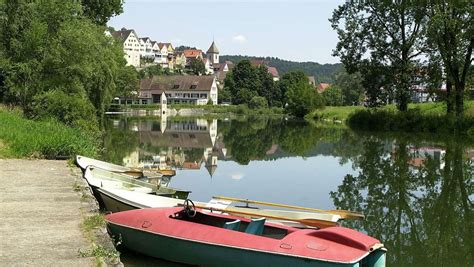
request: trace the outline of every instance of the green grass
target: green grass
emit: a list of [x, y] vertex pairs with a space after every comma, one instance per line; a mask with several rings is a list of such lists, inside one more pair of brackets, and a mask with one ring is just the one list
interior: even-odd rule
[[[310, 119], [321, 120], [337, 120], [346, 121], [350, 115], [355, 113], [357, 111], [364, 110], [367, 108], [360, 106], [346, 106], [336, 107], [328, 106], [321, 110], [316, 110], [305, 116]], [[411, 103], [413, 104], [409, 104], [409, 109], [419, 109], [422, 115], [437, 115], [441, 116], [446, 114], [446, 103], [419, 103], [415, 104]], [[465, 117], [474, 117], [474, 101], [465, 101]], [[380, 108], [380, 110], [397, 112], [396, 105], [388, 105]]]
[[23, 117], [21, 111], [17, 110], [9, 110], [0, 106], [0, 157], [9, 158], [42, 158], [53, 159], [67, 157], [72, 157], [77, 154], [96, 156], [99, 145], [99, 142], [96, 134], [77, 129], [71, 128], [54, 120], [38, 121], [29, 120]]

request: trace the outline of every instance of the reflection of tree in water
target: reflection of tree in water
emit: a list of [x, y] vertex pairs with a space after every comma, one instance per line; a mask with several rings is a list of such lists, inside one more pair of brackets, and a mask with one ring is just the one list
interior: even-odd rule
[[127, 118], [123, 119], [120, 119], [119, 124], [114, 127], [113, 120], [106, 120], [105, 126], [104, 143], [103, 159], [110, 162], [121, 165], [123, 164], [123, 159], [138, 148], [139, 144], [139, 137], [138, 133], [130, 130], [129, 124]]
[[391, 153], [387, 151], [385, 143], [379, 138], [371, 137], [364, 140], [362, 154], [353, 160], [354, 167], [361, 169], [358, 176], [347, 175], [336, 192], [330, 192], [336, 208], [358, 210], [366, 215], [365, 221], [353, 222], [346, 222], [345, 225], [364, 231], [384, 242], [389, 251], [388, 262], [398, 266], [474, 266], [473, 254], [474, 250], [473, 241], [472, 203], [468, 196], [473, 195], [473, 165], [463, 158], [464, 152], [462, 143], [448, 142], [444, 162], [444, 170], [439, 160], [429, 156], [421, 167], [410, 166], [410, 154], [407, 140], [402, 138], [397, 140]]
[[225, 146], [237, 162], [241, 164], [248, 164], [250, 160], [263, 159], [267, 158], [267, 153], [272, 147], [272, 145], [279, 145], [279, 147], [286, 156], [307, 156], [315, 147], [319, 143], [334, 143], [342, 134], [345, 130], [330, 128], [319, 128], [305, 121], [286, 120], [282, 118], [256, 117], [252, 117], [248, 120], [236, 120], [219, 124], [219, 131], [224, 137]]

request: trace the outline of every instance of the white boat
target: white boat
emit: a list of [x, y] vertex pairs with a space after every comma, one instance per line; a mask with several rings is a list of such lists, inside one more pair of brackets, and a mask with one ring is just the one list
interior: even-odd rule
[[[317, 222], [329, 225], [336, 225], [341, 218], [339, 215], [319, 213], [292, 211], [273, 209], [262, 209], [248, 208], [229, 206], [233, 203], [230, 201], [216, 199], [212, 199], [208, 203], [200, 202], [195, 202], [197, 207], [207, 207], [203, 212], [209, 212], [231, 214], [251, 218], [255, 218], [266, 217], [271, 222], [288, 226], [303, 228], [307, 228], [309, 225], [302, 223], [306, 221], [309, 223], [318, 221]], [[111, 212], [117, 212], [135, 209], [148, 208], [154, 208], [175, 207], [183, 204], [184, 200], [164, 197], [140, 192], [114, 188], [104, 188], [97, 189], [106, 209]], [[271, 219], [273, 218], [287, 218], [285, 219]]]
[[159, 172], [145, 172], [141, 169], [131, 168], [119, 165], [114, 164], [107, 162], [91, 158], [79, 155], [76, 155], [76, 163], [81, 169], [84, 173], [88, 165], [89, 166], [94, 166], [112, 172], [125, 174], [136, 177], [140, 177], [144, 176], [151, 177], [160, 177], [163, 175]]

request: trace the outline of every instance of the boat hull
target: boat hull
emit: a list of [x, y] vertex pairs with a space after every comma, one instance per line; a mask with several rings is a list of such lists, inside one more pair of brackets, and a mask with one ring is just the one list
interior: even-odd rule
[[[270, 253], [228, 246], [224, 246], [189, 240], [143, 231], [109, 222], [107, 227], [109, 232], [120, 245], [137, 252], [153, 257], [164, 259], [171, 261], [203, 266], [277, 266], [293, 266], [346, 267], [351, 266], [356, 267], [361, 266], [360, 263], [354, 263], [348, 264], [324, 261], [285, 255], [283, 254]], [[367, 266], [380, 267], [385, 266], [385, 251], [375, 251], [381, 255], [371, 255], [378, 258], [372, 263]]]

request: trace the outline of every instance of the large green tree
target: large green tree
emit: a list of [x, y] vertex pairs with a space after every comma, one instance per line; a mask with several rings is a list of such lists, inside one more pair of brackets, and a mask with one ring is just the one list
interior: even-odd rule
[[319, 93], [317, 93], [313, 86], [309, 84], [309, 81], [306, 75], [301, 71], [296, 71], [287, 73], [283, 76], [280, 82], [281, 87], [284, 88], [285, 93], [286, 105], [286, 110], [291, 114], [298, 117], [303, 117], [311, 111], [324, 105], [322, 97]]
[[[67, 119], [81, 116], [67, 116], [63, 114], [74, 110], [74, 105], [85, 105], [76, 109], [75, 114], [79, 109], [84, 111], [84, 118], [89, 116], [90, 106], [94, 108], [94, 113], [100, 118], [119, 89], [123, 90], [131, 87], [120, 82], [121, 77], [131, 70], [124, 70], [126, 64], [120, 44], [104, 34], [105, 27], [96, 24], [87, 18], [82, 16], [83, 6], [78, 1], [70, 0], [46, 0], [42, 1], [6, 0], [0, 7], [0, 27], [1, 31], [0, 54], [2, 58], [0, 62], [0, 74], [4, 82], [2, 90], [4, 95], [3, 99], [21, 106], [24, 110], [26, 115], [33, 117], [49, 115], [69, 124], [75, 124]], [[61, 105], [54, 101], [44, 101], [58, 96], [66, 96], [73, 99], [65, 99], [65, 105]], [[66, 107], [61, 111], [58, 107], [50, 108], [44, 105], [57, 105]], [[49, 110], [55, 114], [46, 114], [40, 110]], [[135, 83], [133, 79], [129, 82]]]
[[[469, 69], [472, 68], [472, 52], [474, 45], [474, 23], [473, 19], [474, 9], [474, 5], [469, 1], [439, 1], [431, 0], [428, 4], [428, 10], [427, 14], [429, 18], [428, 29], [427, 34], [429, 43], [440, 56], [446, 73], [447, 87], [448, 112], [453, 111], [453, 105], [455, 103], [455, 111], [458, 116], [462, 115], [464, 108], [464, 93], [468, 77]], [[454, 86], [455, 92], [452, 98], [452, 86]], [[452, 102], [453, 97], [456, 100]]]
[[120, 14], [124, 11], [122, 6], [124, 1], [122, 0], [82, 0], [83, 11], [85, 16], [92, 20], [94, 23], [105, 26], [108, 20], [112, 17]]
[[360, 70], [364, 57], [370, 59], [371, 66], [376, 65], [390, 66], [390, 74], [394, 76], [386, 86], [393, 86], [399, 110], [406, 111], [410, 97], [410, 88], [412, 84], [419, 57], [425, 50], [425, 41], [424, 34], [426, 27], [426, 9], [422, 2], [405, 0], [389, 1], [381, 1], [370, 0], [366, 1], [347, 1], [335, 10], [331, 19], [332, 26], [338, 33], [339, 41], [333, 54], [340, 57], [349, 73], [353, 73]]

